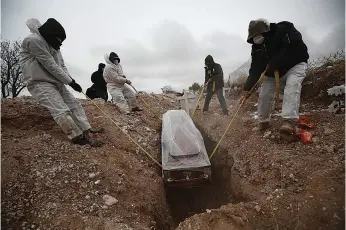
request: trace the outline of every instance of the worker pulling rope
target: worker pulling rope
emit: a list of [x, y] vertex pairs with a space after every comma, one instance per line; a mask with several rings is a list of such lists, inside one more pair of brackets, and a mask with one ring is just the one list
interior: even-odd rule
[[112, 119], [109, 115], [105, 112], [95, 103], [83, 92], [82, 93], [83, 95], [93, 103], [93, 105], [97, 107], [102, 113], [110, 119], [112, 123], [116, 125], [116, 127], [122, 131], [128, 138], [131, 141], [137, 145], [151, 160], [161, 168], [162, 168], [162, 165], [156, 160], [142, 147], [127, 133]]

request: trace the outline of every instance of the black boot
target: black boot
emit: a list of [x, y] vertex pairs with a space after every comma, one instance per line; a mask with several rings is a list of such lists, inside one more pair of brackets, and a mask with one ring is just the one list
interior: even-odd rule
[[138, 112], [137, 111], [139, 112], [144, 110], [142, 109], [137, 106], [137, 107], [132, 108], [133, 113], [134, 112]]
[[72, 143], [80, 145], [86, 145], [88, 144], [93, 147], [99, 147], [103, 145], [104, 143], [102, 141], [96, 140], [91, 140], [88, 134], [83, 134], [81, 135], [80, 135], [72, 139]]
[[81, 135], [80, 135], [76, 137], [71, 140], [72, 142], [72, 143], [80, 145], [84, 145], [91, 144], [90, 140], [83, 134]]

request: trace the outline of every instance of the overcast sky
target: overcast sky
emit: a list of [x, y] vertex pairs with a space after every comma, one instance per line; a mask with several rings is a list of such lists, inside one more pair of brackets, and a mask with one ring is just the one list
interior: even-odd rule
[[204, 59], [209, 54], [213, 55], [215, 61], [221, 64], [226, 78], [230, 72], [250, 58], [251, 45], [246, 42], [248, 25], [250, 20], [261, 18], [267, 18], [270, 22], [291, 21], [300, 30], [312, 56], [316, 56], [332, 52], [345, 47], [345, 1], [341, 0], [232, 0], [176, 0], [172, 1], [154, 0], [56, 0], [1, 0], [1, 38], [11, 40], [22, 39], [30, 33], [24, 22], [30, 18], [38, 18], [42, 24], [50, 17], [57, 19], [65, 29], [67, 37], [61, 48], [67, 66], [71, 74], [85, 89], [91, 86], [90, 77], [100, 62], [104, 62], [104, 53], [115, 52], [119, 55], [125, 73], [138, 90], [159, 92], [162, 86], [168, 84], [180, 91], [195, 82], [204, 83]]

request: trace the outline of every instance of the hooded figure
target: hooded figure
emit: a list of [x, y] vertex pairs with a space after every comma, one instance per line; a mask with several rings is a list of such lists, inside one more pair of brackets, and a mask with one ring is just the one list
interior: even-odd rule
[[89, 144], [96, 146], [102, 143], [90, 141], [89, 134], [95, 132], [91, 130], [91, 127], [80, 103], [66, 87], [65, 85], [69, 85], [78, 92], [82, 92], [82, 89], [69, 74], [60, 51], [60, 47], [66, 36], [65, 31], [61, 24], [54, 19], [50, 18], [43, 25], [36, 19], [29, 19], [26, 23], [30, 30], [31, 34], [24, 38], [19, 55], [20, 63], [22, 70], [25, 83], [30, 93], [40, 105], [46, 107], [50, 112], [54, 119], [71, 141], [74, 143], [82, 145]]
[[223, 71], [221, 65], [217, 63], [215, 63], [213, 57], [209, 54], [205, 59], [205, 83], [204, 83], [207, 88], [207, 94], [205, 100], [203, 111], [204, 112], [208, 111], [210, 102], [212, 97], [215, 92], [217, 96], [224, 115], [228, 115], [228, 111], [223, 93], [224, 82], [223, 75]]
[[121, 112], [129, 115], [131, 111], [135, 112], [136, 111], [143, 111], [137, 105], [135, 94], [135, 92], [131, 89], [129, 85], [131, 85], [131, 81], [127, 80], [123, 72], [122, 67], [120, 64], [120, 59], [116, 53], [112, 52], [109, 54], [105, 54], [105, 60], [107, 64], [104, 70], [103, 75], [104, 79], [107, 84], [108, 91], [111, 95], [114, 102], [118, 107]]
[[88, 90], [93, 92], [93, 95], [87, 96], [92, 99], [97, 98], [101, 98], [105, 100], [107, 103], [108, 99], [107, 84], [104, 79], [103, 77], [103, 73], [105, 66], [105, 64], [101, 63], [99, 63], [98, 68], [98, 70], [93, 73], [91, 77], [91, 81], [94, 83]]
[[307, 47], [303, 41], [301, 33], [297, 30], [291, 22], [284, 21], [279, 23], [270, 23], [263, 19], [250, 21], [248, 31], [248, 37], [247, 42], [253, 45], [251, 53], [252, 61], [248, 78], [244, 86], [244, 99], [249, 96], [248, 92], [255, 84], [264, 70], [266, 77], [262, 85], [260, 92], [258, 109], [259, 119], [259, 129], [262, 130], [269, 128], [269, 121], [270, 115], [274, 102], [276, 88], [274, 75], [274, 71], [277, 70], [280, 77], [280, 87], [284, 92], [282, 110], [282, 117], [284, 121], [280, 129], [280, 133], [288, 136], [295, 135], [295, 124], [299, 117], [299, 112], [300, 98], [302, 83], [306, 75], [307, 63], [309, 56]]

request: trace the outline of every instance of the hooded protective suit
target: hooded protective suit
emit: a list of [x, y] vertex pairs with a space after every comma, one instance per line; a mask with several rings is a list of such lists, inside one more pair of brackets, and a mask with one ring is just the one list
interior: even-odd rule
[[[91, 128], [84, 111], [80, 103], [66, 87], [65, 84], [70, 84], [72, 79], [64, 63], [63, 58], [59, 49], [62, 41], [66, 38], [65, 32], [62, 26], [55, 19], [50, 19], [41, 26], [40, 22], [36, 19], [29, 19], [26, 23], [32, 33], [22, 41], [21, 49], [19, 57], [25, 82], [30, 93], [36, 100], [41, 105], [48, 109], [56, 122], [57, 122], [69, 139], [73, 139], [83, 134], [83, 132]], [[39, 33], [43, 30], [44, 37]], [[45, 41], [45, 36], [49, 41]]]
[[112, 63], [110, 60], [109, 54], [105, 54], [104, 58], [107, 64], [104, 70], [103, 75], [105, 82], [106, 80], [108, 90], [112, 97], [114, 102], [122, 113], [130, 113], [130, 109], [137, 108], [137, 104], [135, 96], [135, 92], [131, 89], [129, 85], [126, 84], [127, 79], [124, 77], [122, 67], [120, 63], [116, 64]]

